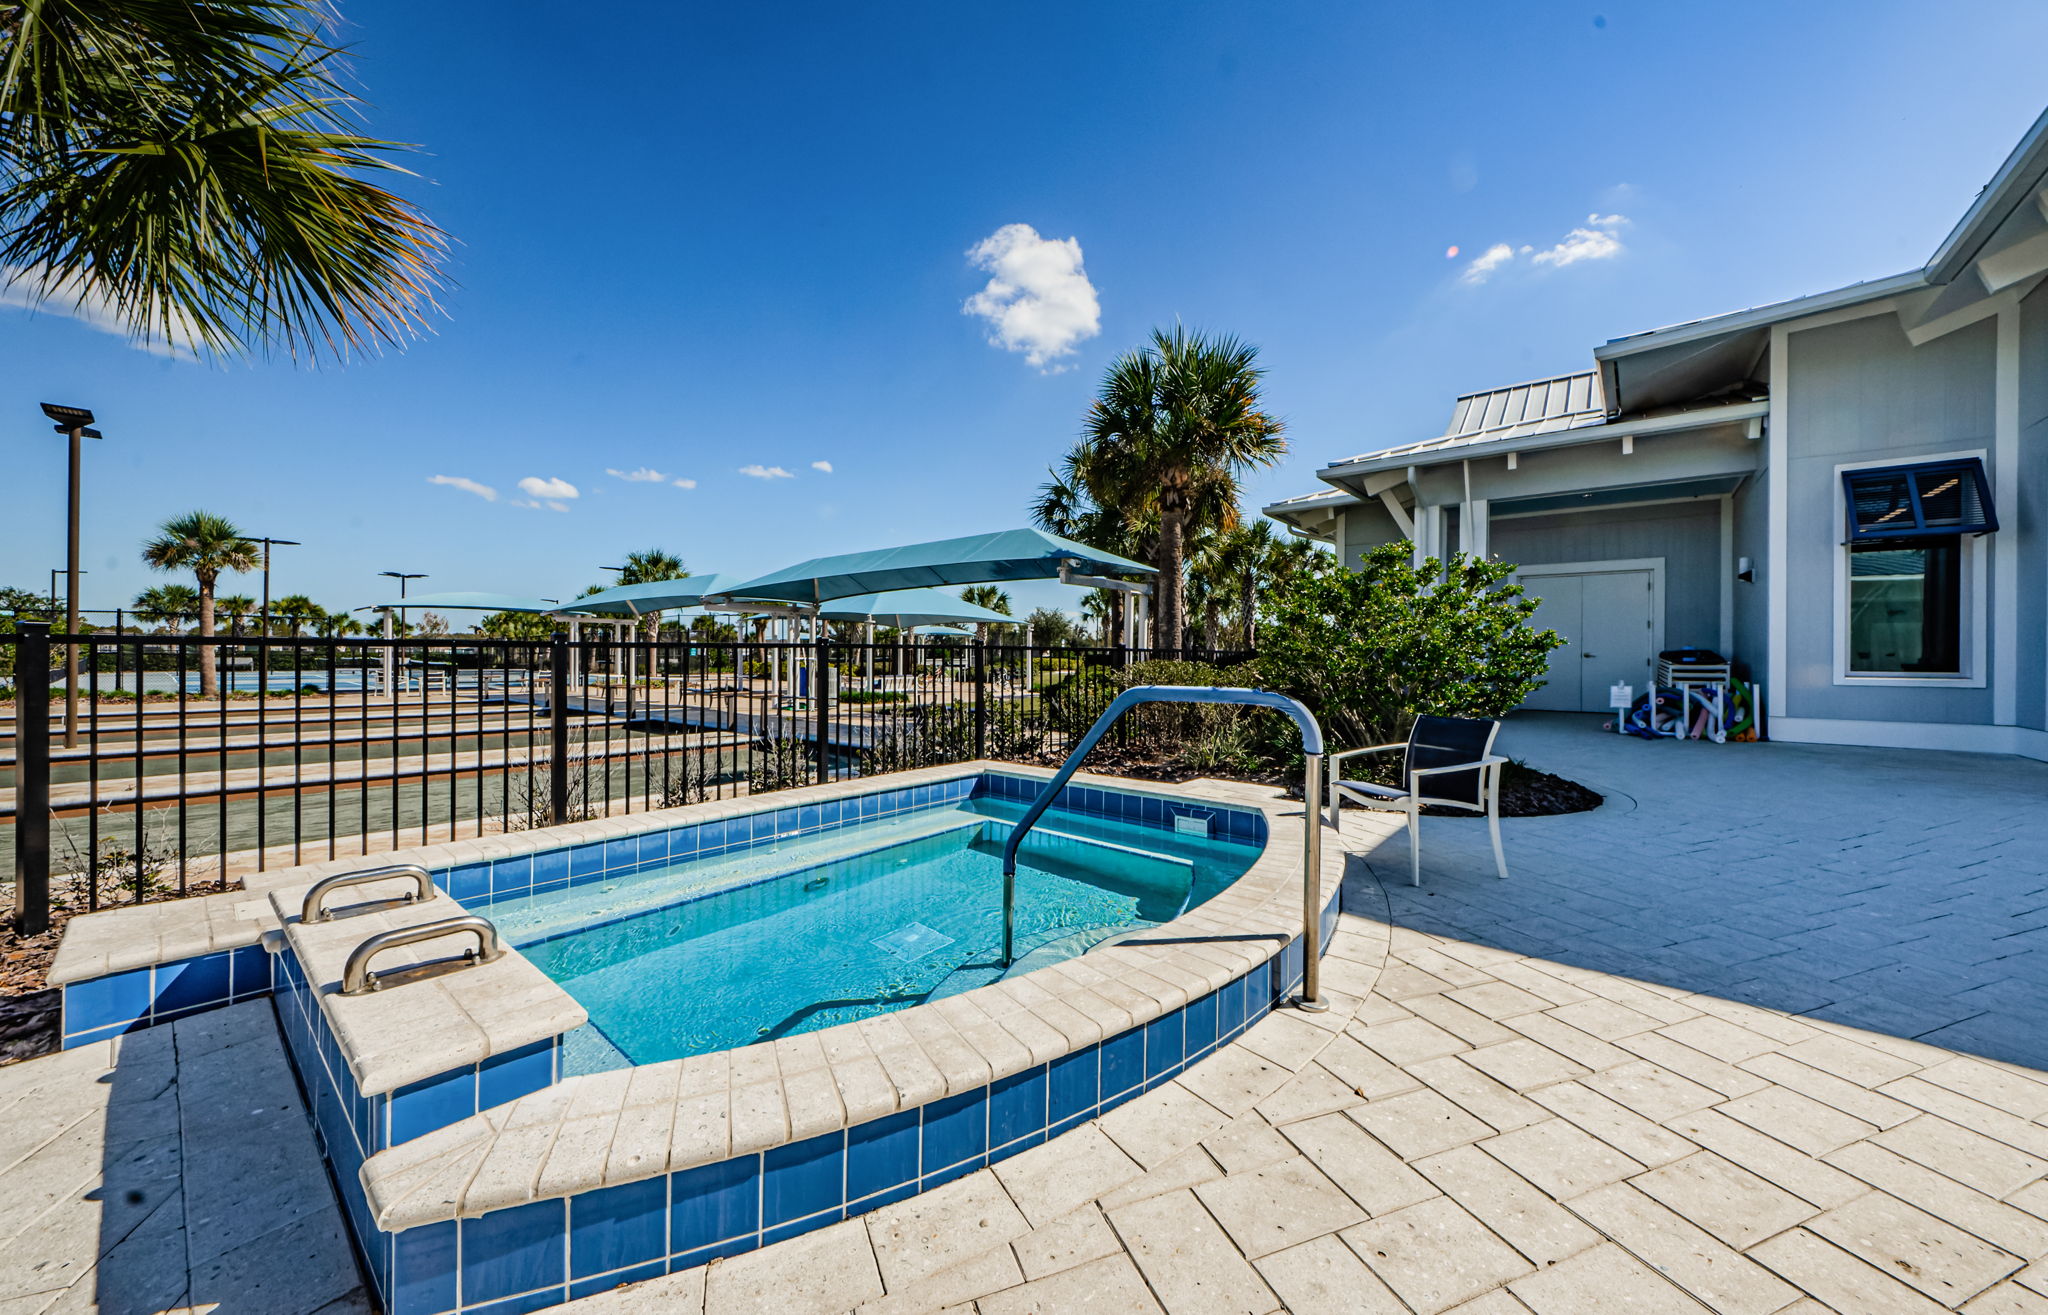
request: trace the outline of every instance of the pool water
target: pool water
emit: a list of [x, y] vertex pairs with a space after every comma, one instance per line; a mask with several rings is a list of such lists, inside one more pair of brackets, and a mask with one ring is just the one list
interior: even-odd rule
[[[565, 1068], [588, 1072], [748, 1045], [913, 1006], [1003, 978], [1001, 853], [1022, 804], [977, 797], [957, 804], [579, 886], [491, 901], [487, 912], [507, 939], [586, 1008], [591, 1024], [566, 1038]], [[1015, 973], [1080, 954], [1109, 938], [1165, 923], [1217, 893], [1249, 867], [1259, 847], [1056, 810], [1047, 811], [1020, 849], [1016, 888]]]

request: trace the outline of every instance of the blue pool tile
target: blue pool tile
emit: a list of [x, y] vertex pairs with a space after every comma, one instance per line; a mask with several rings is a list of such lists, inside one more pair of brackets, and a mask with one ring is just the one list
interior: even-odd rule
[[1043, 1144], [1047, 1139], [1047, 1132], [1042, 1129], [1007, 1143], [994, 1146], [987, 1158], [988, 1164], [993, 1165], [1016, 1154]]
[[555, 883], [566, 879], [571, 873], [571, 851], [565, 848], [557, 848], [531, 854], [532, 868], [532, 879], [534, 883]]
[[1094, 1115], [1090, 1114], [1082, 1114], [1053, 1122], [1048, 1131], [1048, 1137], [1057, 1137], [1087, 1122]]
[[273, 989], [272, 967], [274, 958], [259, 944], [237, 948], [231, 952], [232, 995], [237, 999], [268, 993]]
[[800, 829], [807, 832], [817, 830], [824, 825], [823, 811], [820, 805], [806, 805], [799, 810], [799, 823]]
[[987, 1157], [982, 1154], [971, 1159], [926, 1175], [920, 1181], [918, 1185], [919, 1192], [927, 1192], [972, 1173], [983, 1167]]
[[571, 1278], [579, 1278], [664, 1260], [668, 1254], [668, 1181], [666, 1175], [589, 1192], [570, 1198], [569, 1245]]
[[666, 1260], [572, 1282], [569, 1286], [569, 1298], [573, 1301], [659, 1276], [669, 1272]]
[[[629, 836], [604, 842], [602, 866], [605, 871], [610, 872], [630, 869], [637, 863], [639, 842], [637, 837]], [[572, 861], [572, 876], [576, 874]]]
[[849, 1201], [916, 1180], [919, 1172], [919, 1138], [920, 1110], [912, 1109], [850, 1128], [847, 1134], [846, 1191]]
[[152, 970], [148, 967], [70, 984], [63, 988], [64, 1028], [67, 1035], [102, 1029], [116, 1023], [130, 1023], [145, 1016], [150, 1008]]
[[838, 1207], [806, 1218], [763, 1230], [760, 1243], [765, 1246], [838, 1222], [845, 1217], [844, 1207]]
[[554, 1080], [555, 1038], [546, 1038], [515, 1050], [496, 1055], [484, 1061], [478, 1076], [477, 1109], [486, 1109], [549, 1086]]
[[1177, 1010], [1145, 1025], [1145, 1074], [1148, 1082], [1169, 1073], [1185, 1060], [1185, 1017], [1183, 1011]]
[[605, 866], [604, 843], [594, 842], [568, 848], [568, 875], [571, 879], [604, 871]]
[[1100, 1094], [1103, 1100], [1120, 1095], [1141, 1084], [1144, 1076], [1144, 1033], [1142, 1029], [1133, 1029], [1101, 1042]]
[[467, 1066], [399, 1089], [392, 1093], [388, 1108], [389, 1144], [395, 1145], [477, 1113], [477, 1085], [475, 1067]]
[[727, 823], [721, 820], [701, 824], [693, 828], [694, 834], [694, 851], [703, 854], [714, 853], [722, 849], [727, 842]]
[[637, 854], [635, 866], [643, 870], [667, 865], [670, 860], [670, 833], [664, 830], [643, 834], [637, 838]]
[[1091, 1112], [1099, 1099], [1098, 1071], [1099, 1061], [1098, 1047], [1092, 1046], [1052, 1061], [1049, 1067], [1048, 1092], [1048, 1118], [1055, 1122]]
[[761, 1223], [766, 1228], [809, 1216], [842, 1204], [845, 1198], [845, 1132], [838, 1131], [768, 1150], [763, 1158]]
[[460, 1221], [463, 1307], [560, 1285], [566, 1282], [563, 1239], [565, 1230], [565, 1200], [553, 1199], [495, 1211]]
[[755, 1249], [758, 1243], [758, 1234], [752, 1234], [713, 1245], [679, 1253], [671, 1257], [669, 1264], [669, 1272], [674, 1273], [705, 1264], [713, 1260], [726, 1258]]
[[116, 1024], [84, 1033], [67, 1033], [63, 1039], [62, 1049], [71, 1049], [97, 1041], [110, 1039], [128, 1032], [137, 1026], [134, 1022]]
[[669, 858], [674, 860], [693, 856], [698, 850], [702, 828], [697, 826], [675, 827], [667, 832]]
[[433, 1315], [455, 1308], [457, 1299], [457, 1223], [453, 1220], [406, 1230], [392, 1236], [392, 1263], [387, 1292], [389, 1315]]
[[845, 1212], [849, 1218], [878, 1209], [917, 1194], [920, 1189], [920, 1183], [914, 1179], [894, 1188], [857, 1199], [850, 1200]]
[[160, 1018], [225, 1003], [230, 996], [231, 973], [229, 956], [226, 951], [156, 966], [152, 1014]]
[[484, 1305], [463, 1307], [464, 1315], [526, 1315], [561, 1304], [565, 1298], [565, 1289], [560, 1286], [547, 1289]]
[[988, 1142], [991, 1147], [999, 1147], [1036, 1133], [1042, 1133], [1047, 1123], [1047, 1067], [1041, 1065], [996, 1081], [989, 1090]]
[[748, 1156], [688, 1169], [671, 1175], [671, 1245], [679, 1255], [756, 1233], [759, 1226], [760, 1177], [758, 1156]]
[[[450, 869], [436, 875], [436, 883], [455, 899], [463, 901], [478, 901], [486, 898], [494, 892], [493, 871], [494, 865], [479, 864]], [[514, 889], [513, 883], [507, 882], [505, 889]]]
[[1215, 1046], [1218, 1037], [1217, 1018], [1217, 994], [1212, 992], [1191, 1001], [1184, 1011], [1185, 1025], [1185, 1055], [1190, 1061], [1205, 1054]]
[[927, 1174], [962, 1163], [977, 1163], [987, 1150], [987, 1088], [982, 1088], [928, 1104], [923, 1109], [924, 1117], [922, 1163]]

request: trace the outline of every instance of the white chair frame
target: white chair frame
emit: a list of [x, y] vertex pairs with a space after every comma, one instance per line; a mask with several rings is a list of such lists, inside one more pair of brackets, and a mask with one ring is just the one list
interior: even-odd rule
[[[1411, 885], [1420, 886], [1420, 813], [1423, 806], [1436, 805], [1476, 813], [1484, 812], [1488, 822], [1498, 877], [1504, 880], [1508, 877], [1499, 827], [1499, 796], [1501, 769], [1508, 759], [1490, 752], [1470, 762], [1408, 770], [1410, 788], [1405, 795], [1386, 797], [1359, 790], [1358, 783], [1342, 781], [1340, 762], [1345, 759], [1375, 753], [1410, 750], [1411, 742], [1400, 742], [1329, 754], [1328, 815], [1330, 826], [1341, 833], [1341, 806], [1345, 797], [1362, 807], [1405, 814], [1411, 861]], [[1479, 769], [1483, 806], [1419, 794], [1422, 777]], [[1487, 748], [1491, 750], [1493, 735], [1488, 736]]]

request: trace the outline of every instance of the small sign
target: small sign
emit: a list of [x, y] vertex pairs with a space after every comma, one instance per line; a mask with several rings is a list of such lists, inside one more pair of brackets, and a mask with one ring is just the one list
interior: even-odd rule
[[1619, 710], [1624, 710], [1632, 706], [1633, 700], [1633, 686], [1628, 683], [1616, 683], [1610, 687], [1610, 707]]

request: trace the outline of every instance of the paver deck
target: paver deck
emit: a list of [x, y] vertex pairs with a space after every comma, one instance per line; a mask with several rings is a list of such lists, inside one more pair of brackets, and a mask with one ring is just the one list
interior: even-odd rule
[[371, 1310], [268, 1002], [253, 1002], [0, 1069], [0, 1311], [7, 1315], [201, 1315], [368, 1315]]
[[[571, 1304], [576, 1315], [772, 1312], [1341, 1312], [1495, 1315], [1716, 1311], [1729, 1315], [1964, 1311], [1973, 1315], [2048, 1311], [2048, 1074], [2006, 1059], [2040, 1055], [2031, 928], [2041, 926], [2048, 767], [2006, 759], [1780, 746], [1608, 743], [1588, 736], [1584, 718], [1515, 722], [1505, 750], [1607, 790], [1613, 804], [1589, 815], [1509, 823], [1510, 882], [1493, 879], [1483, 829], [1425, 822], [1425, 887], [1408, 888], [1405, 843], [1347, 818], [1346, 910], [1325, 978], [1336, 1007], [1324, 1015], [1281, 1014], [1170, 1084], [1045, 1146], [916, 1199], [751, 1254]], [[1605, 928], [1646, 934], [1610, 945]], [[1902, 938], [1900, 920], [1935, 924]]]

